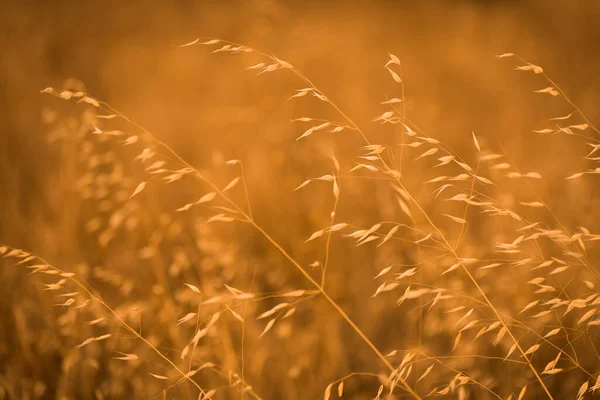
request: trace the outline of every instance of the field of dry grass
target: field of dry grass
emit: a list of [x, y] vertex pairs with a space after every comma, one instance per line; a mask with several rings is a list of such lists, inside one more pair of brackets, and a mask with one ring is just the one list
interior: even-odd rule
[[[445, 2], [397, 5], [385, 2], [317, 3], [305, 8], [283, 2], [258, 0], [246, 3], [199, 2], [192, 5], [142, 7], [120, 4], [2, 5], [0, 21], [6, 28], [1, 66], [0, 164], [0, 399], [325, 399], [592, 399], [600, 393], [600, 235], [599, 208], [600, 140], [596, 68], [600, 10], [565, 2]], [[548, 27], [562, 17], [563, 32]]]

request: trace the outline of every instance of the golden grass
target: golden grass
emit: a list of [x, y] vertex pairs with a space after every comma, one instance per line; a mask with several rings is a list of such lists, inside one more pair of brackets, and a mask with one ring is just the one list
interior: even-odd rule
[[[453, 151], [441, 135], [429, 135], [408, 118], [401, 60], [392, 53], [384, 64], [394, 95], [381, 101], [381, 112], [368, 124], [358, 124], [328, 93], [290, 63], [245, 45], [214, 38], [201, 38], [184, 45], [182, 50], [232, 54], [251, 59], [246, 70], [264, 80], [277, 73], [289, 73], [300, 87], [283, 102], [315, 102], [335, 115], [329, 118], [296, 116], [292, 119], [299, 134], [285, 139], [287, 148], [314, 163], [300, 182], [281, 181], [289, 175], [272, 171], [294, 165], [288, 160], [248, 177], [250, 154], [224, 161], [209, 170], [194, 166], [171, 145], [106, 103], [72, 88], [44, 89], [68, 115], [52, 122], [50, 138], [68, 145], [67, 163], [78, 163], [73, 184], [80, 198], [70, 204], [82, 236], [70, 245], [80, 246], [85, 264], [61, 267], [27, 250], [3, 245], [0, 252], [6, 263], [36, 287], [36, 297], [13, 306], [14, 333], [21, 347], [12, 351], [13, 363], [22, 355], [25, 367], [55, 351], [61, 369], [47, 378], [16, 385], [10, 380], [23, 371], [8, 366], [1, 398], [39, 398], [54, 391], [64, 398], [188, 398], [205, 399], [254, 398], [365, 398], [554, 399], [591, 397], [599, 388], [598, 317], [597, 225], [587, 223], [597, 201], [592, 183], [598, 173], [599, 130], [541, 68], [510, 52], [497, 58], [543, 81], [535, 95], [564, 101], [565, 116], [549, 115], [547, 127], [534, 127], [530, 135], [571, 136], [591, 148], [581, 156], [589, 169], [567, 170], [570, 160], [555, 160], [566, 165], [562, 187], [577, 191], [576, 198], [548, 202], [543, 194], [553, 182], [545, 182], [544, 169], [522, 171], [498, 143], [475, 131], [463, 134], [468, 151]], [[554, 208], [568, 209], [569, 221], [564, 221]], [[268, 189], [281, 197], [262, 203]], [[592, 199], [585, 208], [576, 202], [581, 195]]]

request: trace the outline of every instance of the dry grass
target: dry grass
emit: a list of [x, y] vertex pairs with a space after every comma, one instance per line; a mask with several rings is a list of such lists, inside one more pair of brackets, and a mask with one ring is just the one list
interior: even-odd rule
[[444, 142], [444, 135], [424, 132], [407, 116], [405, 83], [400, 59], [391, 53], [383, 64], [393, 95], [381, 100], [380, 111], [367, 125], [356, 122], [325, 89], [286, 61], [247, 46], [213, 38], [202, 38], [182, 46], [181, 51], [209, 51], [216, 57], [233, 55], [243, 58], [249, 79], [282, 79], [275, 74], [286, 74], [298, 88], [283, 103], [311, 109], [292, 118], [296, 136], [283, 139], [286, 155], [283, 161], [273, 154], [271, 167], [257, 170], [250, 151], [236, 150], [237, 159], [219, 156], [197, 168], [171, 144], [69, 81], [60, 89], [48, 88], [48, 140], [59, 149], [65, 173], [53, 189], [76, 192], [62, 197], [71, 219], [46, 235], [63, 235], [65, 244], [78, 250], [77, 262], [57, 265], [25, 249], [2, 246], [3, 267], [28, 290], [15, 296], [2, 334], [0, 398], [111, 398], [272, 399], [343, 398], [576, 399], [592, 397], [600, 386], [598, 266], [595, 182], [600, 158], [599, 131], [542, 68], [508, 52], [497, 61], [529, 75], [541, 89], [532, 95], [562, 102], [563, 115], [547, 115], [547, 126], [533, 127], [530, 134], [588, 146], [588, 152], [555, 160], [564, 172], [559, 184], [544, 177], [547, 166], [522, 171], [498, 141], [479, 132], [460, 133], [464, 146], [457, 152]]

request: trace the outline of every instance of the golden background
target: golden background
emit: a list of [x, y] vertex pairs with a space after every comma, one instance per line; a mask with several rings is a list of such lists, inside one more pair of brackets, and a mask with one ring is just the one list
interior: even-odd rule
[[[207, 298], [222, 293], [224, 283], [244, 291], [275, 293], [314, 288], [250, 226], [205, 224], [211, 213], [173, 211], [208, 191], [191, 180], [168, 185], [150, 182], [131, 207], [138, 214], [130, 229], [117, 232], [106, 245], [90, 228], [90, 220], [110, 218], [100, 193], [81, 196], [92, 153], [123, 166], [120, 182], [130, 193], [145, 176], [131, 149], [104, 142], [84, 153], [80, 128], [87, 118], [84, 107], [39, 92], [46, 87], [80, 90], [111, 105], [171, 147], [180, 156], [223, 186], [236, 176], [236, 169], [222, 164], [228, 159], [242, 159], [254, 218], [304, 267], [323, 256], [323, 245], [303, 242], [315, 231], [327, 225], [333, 202], [329, 187], [318, 182], [298, 192], [293, 191], [303, 180], [332, 172], [330, 150], [339, 158], [345, 176], [365, 143], [352, 131], [295, 139], [309, 126], [289, 120], [306, 116], [340, 120], [333, 109], [308, 97], [287, 101], [289, 96], [306, 85], [284, 70], [260, 75], [243, 69], [261, 60], [254, 55], [209, 54], [212, 48], [181, 45], [200, 37], [217, 37], [247, 45], [291, 63], [369, 134], [374, 143], [392, 144], [398, 128], [370, 122], [384, 111], [379, 103], [400, 93], [383, 66], [392, 52], [401, 59], [407, 119], [466, 157], [473, 157], [472, 131], [489, 152], [506, 153], [522, 171], [537, 171], [544, 177], [533, 188], [567, 229], [598, 228], [598, 184], [595, 175], [573, 185], [563, 177], [594, 167], [581, 158], [591, 149], [581, 138], [534, 134], [532, 130], [546, 127], [548, 118], [569, 114], [572, 108], [561, 99], [532, 93], [548, 85], [540, 76], [514, 70], [518, 60], [493, 57], [511, 51], [542, 67], [592, 122], [598, 119], [600, 7], [593, 1], [298, 1], [250, 1], [140, 2], [2, 2], [0, 8], [0, 243], [34, 252], [64, 270], [78, 273], [117, 312], [143, 324], [143, 331], [165, 355], [187, 367], [178, 357], [194, 328], [176, 321], [194, 308], [183, 283], [196, 284]], [[79, 312], [52, 305], [63, 302], [42, 289], [49, 279], [38, 279], [6, 259], [0, 265], [0, 399], [198, 398], [193, 385], [183, 382], [163, 392], [167, 383], [148, 374], [167, 375], [165, 362], [111, 321], [101, 328], [117, 337], [76, 351], [75, 346], [97, 333]], [[198, 359], [218, 363], [220, 373], [195, 376], [201, 386], [220, 388], [214, 399], [252, 398], [232, 384], [231, 372], [241, 374], [262, 399], [319, 399], [329, 383], [352, 372], [382, 373], [382, 364], [322, 297], [314, 296], [300, 304], [295, 315], [275, 325], [270, 333], [259, 339], [266, 322], [255, 317], [278, 303], [271, 299], [250, 303], [244, 331], [225, 309], [216, 329], [196, 352]], [[327, 279], [327, 291], [384, 353], [421, 346], [433, 354], [450, 354], [457, 328], [441, 311], [423, 320], [414, 305], [395, 307], [397, 296], [370, 298], [381, 282], [371, 279], [390, 262], [416, 262], [421, 256], [405, 243], [392, 248], [361, 246], [334, 236]], [[389, 187], [378, 180], [340, 178], [339, 220], [367, 228], [378, 221], [402, 218]], [[476, 353], [503, 357], [509, 349], [467, 340], [454, 368], [467, 371], [506, 398], [532, 379], [521, 366], [467, 356]], [[532, 277], [518, 268], [506, 274], [481, 277], [499, 307], [514, 315], [535, 297], [526, 282]], [[475, 215], [463, 243], [465, 252], [481, 252], [499, 241], [511, 241], [517, 236], [499, 221]], [[421, 154], [413, 151], [404, 163], [403, 176], [428, 209], [437, 210], [424, 181], [433, 178], [430, 164], [408, 162]], [[578, 372], [546, 380], [556, 399], [574, 398], [585, 377]], [[373, 376], [346, 380], [345, 398], [374, 399], [380, 383]], [[505, 182], [494, 195], [508, 204], [535, 200], [526, 184]], [[599, 362], [586, 341], [572, 345], [582, 365], [597, 375]], [[424, 395], [453, 376], [435, 373], [416, 386]], [[447, 394], [452, 398], [495, 399], [486, 390], [471, 388]], [[471, 292], [466, 280], [448, 278], [433, 284]], [[120, 352], [139, 354], [140, 360], [130, 363], [112, 359]], [[526, 398], [546, 398], [533, 379]], [[534, 217], [559, 229], [551, 214], [540, 212]], [[599, 335], [591, 328], [588, 340], [598, 344]], [[134, 126], [117, 122], [117, 129], [136, 131]], [[543, 359], [553, 359], [556, 352], [549, 348]], [[245, 204], [242, 192], [235, 192], [236, 201]], [[315, 268], [305, 267], [316, 278], [321, 274]], [[405, 398], [400, 390], [389, 398]], [[590, 248], [590, 263], [598, 259]]]

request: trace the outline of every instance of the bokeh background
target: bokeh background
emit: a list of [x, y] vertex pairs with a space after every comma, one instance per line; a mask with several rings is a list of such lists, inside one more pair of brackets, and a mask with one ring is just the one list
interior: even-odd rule
[[[546, 84], [536, 76], [514, 71], [515, 60], [495, 60], [494, 55], [511, 51], [544, 68], [593, 122], [598, 119], [600, 7], [593, 1], [459, 1], [413, 2], [373, 1], [250, 1], [123, 2], [119, 1], [1, 2], [0, 10], [0, 243], [30, 249], [68, 270], [82, 272], [114, 307], [146, 309], [148, 333], [160, 339], [167, 352], [181, 350], [182, 338], [175, 321], [189, 305], [181, 292], [181, 271], [210, 295], [218, 294], [224, 283], [267, 293], [308, 287], [281, 257], [249, 229], [207, 228], [204, 215], [172, 216], [172, 211], [203, 191], [195, 187], [160, 188], [138, 201], [139, 219], [145, 233], [121, 233], [107, 246], [99, 245], [85, 225], [103, 211], [78, 198], [86, 153], [81, 154], [81, 143], [69, 136], [52, 136], [56, 118], [68, 121], [70, 133], [77, 132], [84, 111], [39, 92], [46, 87], [81, 89], [111, 105], [173, 147], [183, 158], [225, 183], [235, 175], [221, 165], [227, 159], [243, 159], [250, 196], [256, 216], [293, 255], [308, 263], [319, 257], [320, 248], [301, 245], [306, 236], [325, 225], [332, 206], [329, 192], [291, 193], [306, 178], [331, 171], [331, 162], [323, 155], [333, 148], [343, 166], [351, 166], [361, 141], [351, 135], [296, 142], [303, 129], [289, 121], [300, 116], [336, 117], [329, 109], [310, 101], [285, 102], [291, 93], [304, 85], [285, 72], [258, 76], [243, 68], [256, 62], [253, 56], [210, 55], [207, 48], [178, 46], [202, 36], [220, 37], [254, 47], [292, 63], [360, 124], [369, 126], [374, 138], [386, 138], [386, 130], [369, 122], [382, 112], [379, 102], [399, 94], [383, 67], [390, 52], [402, 59], [408, 117], [425, 131], [451, 145], [457, 151], [472, 151], [471, 131], [476, 132], [483, 145], [500, 152], [501, 145], [522, 169], [544, 172], [538, 190], [569, 227], [597, 224], [593, 213], [598, 191], [593, 183], [574, 189], [565, 187], [563, 177], [586, 167], [579, 157], [588, 148], [581, 140], [535, 135], [530, 130], [543, 128], [548, 118], [571, 112], [564, 102], [531, 93]], [[61, 311], [33, 280], [4, 262], [0, 275], [0, 383], [2, 398], [150, 398], [161, 390], [142, 366], [118, 366], [101, 346], [81, 355], [72, 349], [87, 336], [78, 320], [60, 321]], [[377, 363], [367, 349], [325, 303], [318, 299], [298, 310], [298, 320], [281, 326], [272, 340], [256, 340], [265, 324], [249, 325], [245, 359], [247, 380], [266, 399], [316, 399], [330, 381], [351, 371], [377, 369]], [[412, 258], [405, 248], [391, 255], [364, 250], [349, 257], [350, 244], [340, 242], [333, 245], [330, 292], [385, 351], [415, 342], [415, 321], [386, 302], [363, 303], [379, 285], [371, 279], [389, 258]], [[340, 205], [341, 213], [356, 215], [352, 222], [365, 227], [391, 214], [388, 197], [372, 182], [348, 183], [348, 199]], [[239, 332], [233, 320], [212, 339], [221, 346], [198, 356], [217, 359], [224, 370], [240, 371]], [[95, 151], [114, 153], [123, 167], [122, 185], [130, 192], [141, 179], [131, 153], [108, 146]], [[378, 386], [367, 380], [347, 384], [351, 398], [372, 398]], [[168, 391], [168, 398], [193, 398], [191, 389], [184, 386]], [[500, 365], [469, 365], [489, 376]], [[202, 383], [220, 387], [228, 379], [208, 376]], [[556, 382], [558, 393], [571, 393], [574, 387]], [[135, 345], [126, 337], [110, 351]], [[269, 308], [267, 304], [254, 304], [257, 314]], [[219, 393], [216, 398], [234, 398], [233, 391]], [[415, 167], [412, 177], [418, 183], [421, 167]], [[168, 238], [157, 246], [156, 231]]]

